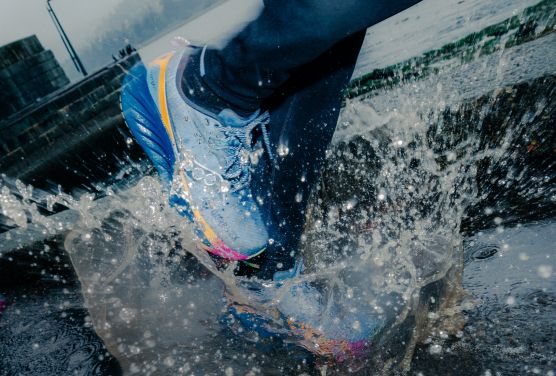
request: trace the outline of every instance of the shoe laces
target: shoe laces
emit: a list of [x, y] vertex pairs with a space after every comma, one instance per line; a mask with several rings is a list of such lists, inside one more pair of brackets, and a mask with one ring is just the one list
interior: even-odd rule
[[[238, 122], [237, 118], [233, 119], [234, 126], [223, 125], [219, 127], [220, 135], [215, 142], [215, 147], [226, 151], [223, 163], [223, 170], [222, 177], [230, 183], [230, 189], [232, 192], [241, 190], [247, 186], [251, 180], [251, 154], [253, 153], [252, 138], [252, 133], [256, 128], [260, 128], [262, 135], [263, 143], [271, 161], [275, 161], [271, 150], [269, 137], [267, 128], [270, 118], [268, 111], [262, 112], [258, 111], [246, 119]], [[221, 113], [220, 119], [224, 125], [229, 122], [229, 118]]]

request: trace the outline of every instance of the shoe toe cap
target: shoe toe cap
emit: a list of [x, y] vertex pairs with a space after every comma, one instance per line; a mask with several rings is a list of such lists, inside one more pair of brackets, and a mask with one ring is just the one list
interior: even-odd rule
[[262, 252], [268, 246], [269, 240], [268, 234], [265, 227], [256, 223], [247, 223], [249, 222], [243, 224], [242, 228], [238, 228], [238, 232], [231, 234], [228, 241], [229, 246], [237, 252], [249, 258], [253, 257]]
[[211, 243], [215, 246], [215, 252], [221, 256], [229, 259], [238, 260], [248, 259], [257, 255], [266, 249], [269, 243], [269, 237], [265, 226], [261, 219], [253, 215], [242, 218], [227, 219], [219, 215], [212, 218], [215, 223], [213, 227], [215, 233], [218, 238], [217, 244]]

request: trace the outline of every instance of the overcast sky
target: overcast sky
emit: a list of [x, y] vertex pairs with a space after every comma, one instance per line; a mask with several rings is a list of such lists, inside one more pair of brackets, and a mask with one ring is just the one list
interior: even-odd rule
[[[46, 9], [46, 0], [0, 0], [0, 46], [36, 33], [43, 46], [47, 49], [51, 49], [59, 60], [66, 60], [68, 57], [60, 38]], [[52, 0], [51, 3], [62, 25], [69, 36], [75, 48], [79, 51], [79, 46], [85, 46], [104, 18], [112, 13], [117, 6], [122, 0]]]

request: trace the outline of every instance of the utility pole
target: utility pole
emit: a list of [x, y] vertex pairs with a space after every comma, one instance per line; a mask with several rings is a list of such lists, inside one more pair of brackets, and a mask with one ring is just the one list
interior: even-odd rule
[[67, 50], [78, 72], [84, 75], [82, 76], [87, 76], [87, 72], [85, 68], [66, 34], [51, 5], [51, 0], [47, 0], [47, 9], [63, 42], [63, 43]]

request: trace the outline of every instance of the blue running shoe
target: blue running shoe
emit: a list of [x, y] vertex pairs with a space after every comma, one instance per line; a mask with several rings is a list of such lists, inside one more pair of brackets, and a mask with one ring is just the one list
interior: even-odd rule
[[257, 204], [250, 190], [252, 145], [251, 136], [253, 129], [260, 126], [265, 137], [269, 114], [258, 111], [244, 119], [230, 109], [224, 109], [218, 114], [213, 114], [191, 102], [183, 93], [180, 84], [185, 67], [195, 49], [191, 47], [178, 52], [167, 54], [155, 60], [147, 68], [142, 64], [135, 66], [125, 77], [121, 97], [122, 112], [127, 125], [136, 140], [151, 160], [170, 193], [170, 202], [180, 214], [193, 222], [202, 248], [221, 257], [232, 260], [244, 260], [256, 256], [265, 250], [268, 242], [268, 235]]
[[235, 319], [231, 327], [239, 333], [238, 326], [245, 330], [257, 332], [261, 338], [275, 338], [299, 345], [317, 355], [333, 359], [337, 362], [366, 356], [377, 334], [383, 329], [384, 323], [367, 307], [346, 309], [332, 301], [327, 301], [323, 293], [309, 283], [299, 278], [303, 263], [298, 263], [292, 271], [275, 273], [274, 284], [259, 285], [257, 290], [253, 285], [254, 281], [247, 281], [247, 294], [252, 304], [238, 303], [228, 294], [229, 312]]

